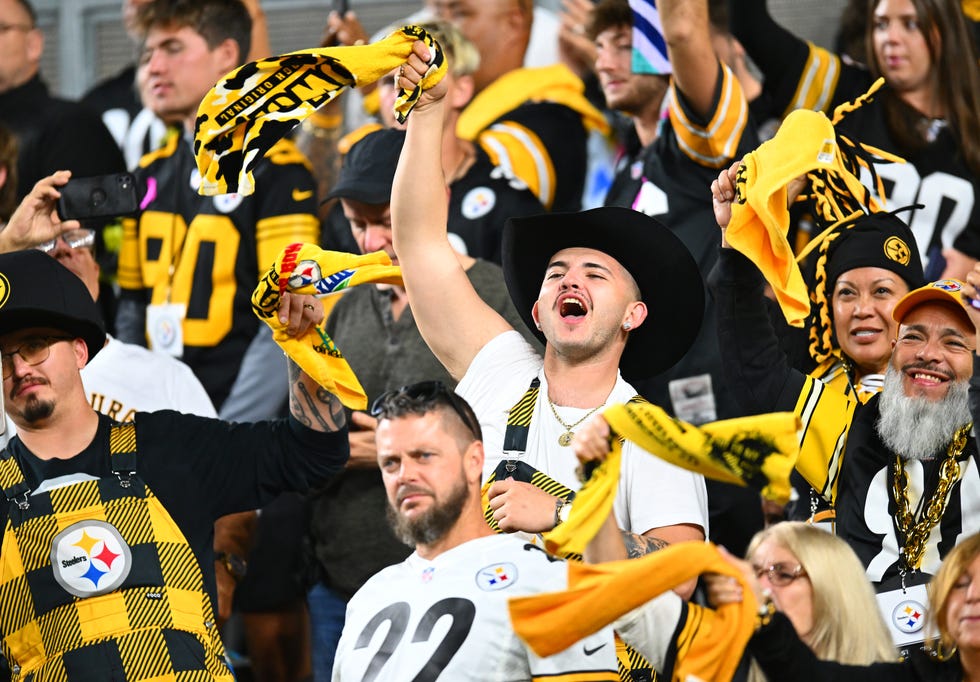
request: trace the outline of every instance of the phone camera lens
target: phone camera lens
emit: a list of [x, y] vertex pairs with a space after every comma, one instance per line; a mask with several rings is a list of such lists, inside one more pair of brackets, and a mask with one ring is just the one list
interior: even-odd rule
[[90, 198], [90, 202], [91, 206], [96, 207], [101, 205], [106, 202], [107, 198], [107, 193], [102, 188], [97, 188], [92, 191]]

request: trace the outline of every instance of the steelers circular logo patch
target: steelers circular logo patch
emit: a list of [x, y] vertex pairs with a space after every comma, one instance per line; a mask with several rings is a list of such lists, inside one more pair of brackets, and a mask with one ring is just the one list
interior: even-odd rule
[[907, 634], [912, 634], [921, 630], [924, 626], [926, 610], [922, 604], [914, 600], [905, 600], [896, 605], [892, 613], [892, 621], [896, 628], [900, 631]]
[[118, 588], [128, 576], [132, 566], [131, 550], [116, 528], [108, 523], [95, 520], [85, 520], [71, 525], [56, 536], [52, 542], [51, 563], [55, 579], [68, 593], [81, 598], [96, 596], [110, 592]]
[[3, 307], [9, 299], [10, 289], [9, 281], [4, 274], [0, 273], [0, 307]]
[[890, 259], [902, 265], [908, 265], [911, 257], [911, 252], [907, 244], [900, 238], [895, 236], [891, 236], [884, 242], [884, 254]]

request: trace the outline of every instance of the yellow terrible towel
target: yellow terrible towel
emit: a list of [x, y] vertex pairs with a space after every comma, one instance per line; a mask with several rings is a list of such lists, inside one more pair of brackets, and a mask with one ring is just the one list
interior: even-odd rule
[[[254, 313], [272, 329], [274, 340], [292, 360], [321, 386], [338, 397], [347, 408], [362, 410], [367, 407], [367, 398], [357, 378], [342, 354], [325, 330], [326, 320], [340, 293], [350, 287], [369, 282], [402, 285], [400, 267], [392, 266], [389, 256], [383, 251], [360, 255], [322, 250], [316, 245], [298, 243], [287, 246], [280, 254], [271, 268], [260, 280], [251, 298]], [[324, 320], [299, 338], [289, 336], [277, 313], [281, 296], [286, 291], [297, 294], [308, 294], [324, 299]]]
[[884, 160], [902, 162], [900, 158], [866, 145], [856, 145], [835, 131], [834, 126], [844, 115], [865, 103], [884, 81], [880, 79], [855, 102], [839, 105], [831, 122], [822, 112], [800, 109], [788, 115], [773, 138], [745, 156], [738, 172], [731, 219], [725, 236], [730, 245], [755, 263], [772, 288], [788, 323], [801, 328], [810, 310], [808, 290], [791, 247], [785, 235], [789, 220], [787, 204], [787, 185], [796, 178], [807, 175], [811, 185], [811, 195], [819, 218], [827, 223], [840, 221], [857, 210], [881, 210], [876, 200], [857, 177], [862, 167], [868, 169], [877, 183], [879, 196], [884, 196], [883, 188], [873, 169], [873, 162]]
[[199, 192], [204, 196], [236, 192], [247, 196], [254, 191], [253, 170], [273, 145], [318, 108], [338, 95], [344, 87], [355, 87], [372, 83], [406, 61], [416, 40], [425, 42], [432, 57], [430, 69], [418, 87], [409, 92], [400, 89], [394, 107], [398, 121], [404, 121], [423, 91], [438, 83], [447, 70], [444, 54], [436, 42], [419, 26], [405, 26], [373, 45], [308, 49], [245, 64], [221, 79], [201, 101], [196, 122], [194, 148], [201, 177]]
[[[602, 413], [614, 434], [626, 438], [645, 450], [679, 467], [702, 474], [709, 478], [758, 490], [763, 497], [785, 504], [790, 496], [790, 478], [799, 450], [798, 430], [801, 426], [798, 417], [790, 412], [758, 415], [709, 423], [698, 427], [676, 419], [657, 406], [645, 402], [612, 405]], [[543, 535], [548, 551], [556, 555], [583, 554], [586, 546], [596, 534], [612, 508], [618, 486], [621, 444], [613, 437], [610, 455], [593, 473], [577, 493], [568, 520]]]
[[686, 620], [677, 637], [677, 657], [672, 680], [684, 682], [692, 677], [703, 680], [729, 680], [735, 672], [745, 646], [753, 632], [757, 603], [752, 591], [736, 568], [724, 560], [713, 544], [684, 541], [641, 558], [593, 565], [568, 562], [568, 587], [566, 591], [511, 599], [508, 604], [514, 631], [541, 657], [552, 655], [608, 625], [641, 605], [704, 572], [712, 572], [735, 577], [742, 584], [744, 597], [741, 603], [724, 605], [715, 610], [688, 604]]

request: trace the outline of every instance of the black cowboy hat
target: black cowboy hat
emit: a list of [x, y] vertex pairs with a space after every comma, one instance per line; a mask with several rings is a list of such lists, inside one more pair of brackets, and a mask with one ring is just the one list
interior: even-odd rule
[[50, 327], [61, 330], [76, 338], [83, 338], [88, 348], [89, 361], [97, 354], [105, 344], [106, 334], [99, 309], [82, 280], [52, 257], [34, 249], [0, 254], [0, 335], [32, 327]]
[[502, 263], [505, 281], [514, 305], [526, 324], [544, 342], [544, 336], [536, 327], [531, 312], [540, 290], [546, 268], [553, 255], [563, 249], [576, 247], [594, 249], [615, 258], [634, 277], [649, 311], [649, 318], [631, 333], [619, 366], [623, 375], [634, 380], [644, 379], [670, 368], [688, 351], [699, 331], [704, 312], [704, 285], [696, 263], [685, 245], [662, 223], [644, 214], [622, 207], [603, 207], [576, 213], [555, 213], [508, 219], [505, 225], [502, 241]]

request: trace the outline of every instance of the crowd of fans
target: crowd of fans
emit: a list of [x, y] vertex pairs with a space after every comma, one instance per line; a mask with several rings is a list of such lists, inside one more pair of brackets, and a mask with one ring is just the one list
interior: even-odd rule
[[[980, 680], [980, 462], [974, 423], [980, 296], [980, 11], [968, 0], [849, 0], [833, 51], [795, 35], [772, 18], [764, 0], [565, 0], [557, 13], [523, 0], [430, 0], [401, 22], [369, 36], [356, 10], [327, 14], [321, 46], [298, 57], [272, 58], [261, 0], [124, 0], [121, 15], [138, 59], [76, 103], [51, 96], [38, 69], [45, 41], [29, 0], [0, 0], [0, 348], [6, 416], [0, 465], [4, 531], [0, 561], [0, 679], [232, 679], [268, 681], [387, 679], [607, 679]], [[122, 173], [138, 188], [138, 211], [77, 217], [59, 202], [76, 179]], [[214, 144], [201, 131], [220, 122], [234, 131]], [[279, 126], [304, 98], [316, 111]], [[247, 145], [269, 136], [261, 159]]]

